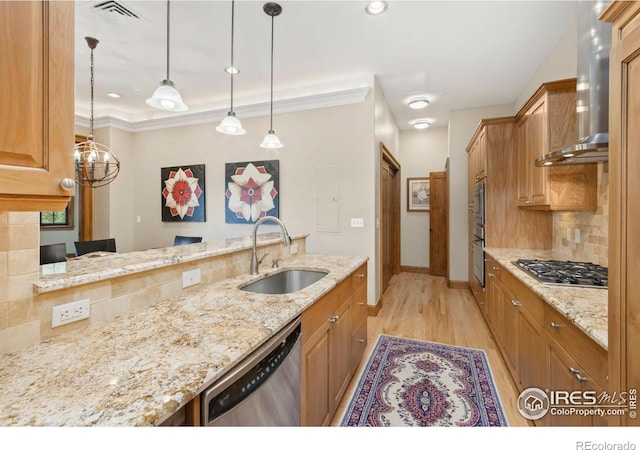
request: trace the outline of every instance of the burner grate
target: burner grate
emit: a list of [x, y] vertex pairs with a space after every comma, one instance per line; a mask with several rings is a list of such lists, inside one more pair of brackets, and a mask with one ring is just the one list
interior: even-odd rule
[[583, 287], [608, 288], [608, 268], [588, 262], [563, 261], [555, 260], [518, 259], [514, 264], [533, 277], [546, 284], [574, 286], [579, 287]]

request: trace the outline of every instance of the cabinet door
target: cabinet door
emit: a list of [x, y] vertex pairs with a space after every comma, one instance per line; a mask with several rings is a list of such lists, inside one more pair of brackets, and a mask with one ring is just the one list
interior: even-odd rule
[[[576, 378], [575, 371], [580, 369], [572, 358], [558, 346], [549, 345], [549, 389], [555, 391], [562, 391], [573, 392], [582, 390], [582, 385]], [[591, 418], [574, 414], [565, 415], [553, 414], [549, 413], [547, 416], [547, 423], [553, 426], [587, 426], [591, 424]]]
[[0, 2], [0, 53], [2, 60], [0, 67], [0, 96], [2, 103], [0, 110], [0, 210], [64, 210], [73, 191], [65, 191], [59, 184], [63, 178], [73, 179], [74, 111], [74, 2], [62, 1], [34, 1], [30, 2]]
[[330, 319], [330, 361], [329, 363], [331, 367], [329, 383], [332, 411], [337, 407], [347, 387], [351, 377], [351, 341], [352, 337], [351, 324], [351, 297], [349, 297], [340, 307]]
[[332, 403], [333, 399], [329, 392], [330, 368], [330, 356], [331, 328], [329, 322], [325, 322], [316, 331], [305, 343], [302, 348], [301, 411], [302, 409], [301, 421], [303, 426], [319, 426], [328, 425], [333, 414]]
[[533, 205], [543, 205], [547, 203], [546, 189], [547, 187], [547, 168], [535, 166], [535, 160], [547, 153], [547, 145], [548, 139], [547, 134], [548, 130], [545, 125], [546, 115], [546, 104], [545, 97], [544, 97], [531, 108], [527, 123], [527, 154], [528, 164], [530, 175], [530, 200]]
[[520, 383], [523, 389], [531, 387], [535, 387], [543, 389], [548, 383], [547, 376], [548, 371], [547, 366], [547, 348], [542, 344], [543, 340], [543, 333], [541, 327], [525, 309], [519, 308], [519, 369]]
[[518, 205], [523, 206], [528, 205], [530, 200], [530, 174], [527, 144], [527, 124], [528, 118], [525, 114], [516, 124], [517, 142], [517, 173]]
[[519, 370], [519, 304], [513, 295], [500, 284], [497, 285], [501, 288], [496, 290], [503, 306], [504, 321], [503, 322], [503, 347], [507, 356], [507, 361], [511, 366], [516, 374]]
[[486, 130], [482, 131], [478, 139], [477, 147], [476, 151], [477, 155], [476, 180], [481, 180], [487, 176], [487, 141]]

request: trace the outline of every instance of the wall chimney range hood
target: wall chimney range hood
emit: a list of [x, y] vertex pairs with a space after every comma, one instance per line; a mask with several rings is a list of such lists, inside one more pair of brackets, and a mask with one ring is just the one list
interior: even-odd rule
[[536, 160], [536, 166], [580, 164], [603, 162], [608, 160], [608, 140], [609, 66], [609, 55], [611, 47], [612, 25], [598, 20], [598, 18], [609, 2], [601, 1], [577, 1], [578, 54], [577, 105], [576, 109], [578, 134], [579, 140], [573, 145], [552, 151]]

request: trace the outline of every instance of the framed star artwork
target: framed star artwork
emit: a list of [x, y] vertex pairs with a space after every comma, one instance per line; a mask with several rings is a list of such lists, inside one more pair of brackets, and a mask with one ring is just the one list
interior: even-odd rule
[[226, 163], [225, 168], [225, 223], [233, 223], [252, 224], [264, 216], [279, 217], [279, 160], [262, 161], [233, 163]]
[[161, 168], [162, 222], [206, 222], [205, 193], [205, 164], [199, 164], [197, 165], [181, 166]]

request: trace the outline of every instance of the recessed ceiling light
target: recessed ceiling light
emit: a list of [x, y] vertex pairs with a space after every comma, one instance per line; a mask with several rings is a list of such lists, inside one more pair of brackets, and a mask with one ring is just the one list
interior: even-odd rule
[[366, 12], [371, 15], [377, 15], [381, 14], [387, 10], [388, 4], [386, 1], [369, 1], [366, 6], [365, 9]]
[[106, 95], [112, 98], [119, 98], [121, 97], [120, 94], [118, 94], [114, 92], [109, 92], [107, 93], [106, 94]]
[[429, 101], [424, 97], [415, 97], [409, 101], [408, 106], [413, 109], [420, 109], [424, 108], [429, 105]]
[[428, 128], [430, 126], [430, 122], [428, 120], [424, 119], [419, 119], [411, 122], [414, 128], [421, 130], [424, 129]]

